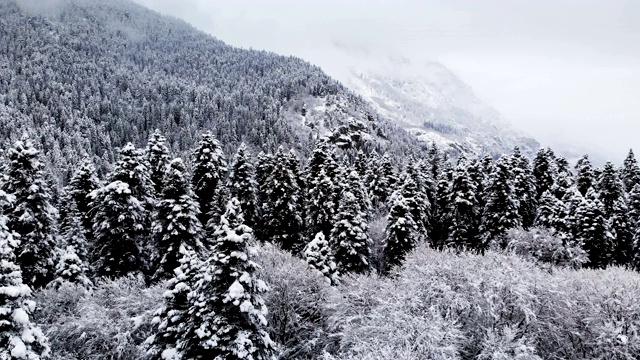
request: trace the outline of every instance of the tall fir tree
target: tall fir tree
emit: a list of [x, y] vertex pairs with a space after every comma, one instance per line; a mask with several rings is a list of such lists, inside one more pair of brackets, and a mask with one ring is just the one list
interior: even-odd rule
[[506, 157], [501, 157], [496, 163], [486, 191], [486, 204], [483, 212], [481, 229], [484, 239], [484, 244], [483, 249], [487, 247], [490, 242], [495, 242], [503, 247], [506, 246], [504, 236], [509, 229], [515, 228], [521, 225], [521, 220], [517, 210], [519, 206], [511, 180], [513, 177], [509, 162]]
[[[7, 225], [8, 220], [5, 215], [0, 214], [0, 288], [2, 292], [0, 299], [0, 351], [0, 359], [23, 359], [38, 360], [48, 358], [50, 354], [50, 350], [47, 338], [39, 327], [30, 318], [36, 309], [36, 304], [32, 299], [32, 293], [30, 287], [23, 283], [21, 269], [16, 263], [15, 251], [21, 246], [17, 234], [11, 231]], [[0, 203], [5, 207], [16, 199], [0, 190]]]
[[323, 167], [310, 184], [314, 184], [307, 189], [306, 214], [306, 224], [308, 233], [311, 234], [321, 232], [326, 237], [328, 237], [333, 226], [333, 221], [337, 207], [336, 203], [339, 198], [337, 191], [338, 190], [332, 179], [328, 175]]
[[554, 184], [552, 187], [552, 191], [556, 198], [561, 199], [565, 196], [567, 192], [574, 184], [574, 176], [571, 171], [569, 163], [564, 157], [558, 156], [555, 161], [556, 167]]
[[325, 277], [328, 283], [332, 285], [338, 285], [340, 281], [338, 270], [334, 255], [329, 243], [322, 232], [318, 232], [312, 241], [305, 246], [304, 253], [304, 257], [310, 268], [318, 272]]
[[255, 228], [255, 235], [258, 240], [265, 241], [269, 240], [268, 211], [273, 207], [272, 200], [270, 196], [271, 188], [272, 184], [271, 179], [275, 166], [275, 160], [273, 155], [260, 152], [257, 157], [256, 173], [255, 177], [256, 181], [257, 214], [259, 220]]
[[387, 226], [385, 230], [385, 246], [383, 252], [385, 267], [385, 272], [389, 272], [393, 268], [402, 264], [407, 254], [414, 249], [418, 241], [417, 230], [417, 226], [411, 214], [411, 208], [406, 198], [398, 191], [392, 195], [390, 202], [391, 209], [387, 219]]
[[521, 224], [523, 228], [527, 229], [532, 226], [536, 216], [537, 198], [535, 179], [532, 172], [531, 166], [528, 159], [523, 155], [517, 146], [511, 156], [511, 163], [514, 179], [513, 181], [515, 196], [518, 200], [518, 214], [521, 220]]
[[150, 172], [150, 180], [152, 181], [154, 188], [154, 192], [159, 196], [162, 192], [165, 174], [170, 161], [170, 155], [166, 139], [157, 128], [152, 134], [149, 139], [145, 150], [144, 157]]
[[55, 255], [57, 226], [56, 222], [57, 212], [50, 203], [51, 195], [44, 176], [44, 166], [39, 159], [40, 152], [35, 149], [31, 141], [27, 139], [23, 141], [18, 141], [9, 149], [8, 158], [10, 162], [8, 165], [7, 178], [2, 187], [5, 192], [13, 195], [15, 199], [4, 211], [7, 215], [9, 228], [20, 236], [20, 248], [16, 249], [17, 263], [21, 269], [24, 283], [33, 288], [38, 288], [46, 285], [53, 279], [55, 268]]
[[155, 328], [155, 333], [146, 340], [147, 354], [150, 360], [177, 360], [182, 358], [185, 342], [184, 338], [190, 318], [188, 296], [193, 290], [202, 268], [202, 262], [198, 254], [190, 247], [181, 244], [179, 248], [180, 258], [180, 266], [174, 270], [174, 274], [167, 284], [168, 291], [163, 294], [163, 304], [155, 313], [151, 323]]
[[581, 159], [578, 160], [575, 166], [576, 173], [575, 176], [575, 183], [579, 192], [584, 196], [590, 188], [594, 186], [596, 181], [593, 167], [588, 157], [588, 155], [584, 155]]
[[246, 153], [246, 145], [242, 142], [235, 155], [231, 167], [229, 176], [228, 185], [230, 196], [234, 197], [238, 199], [244, 216], [245, 222], [248, 226], [253, 228], [256, 224], [257, 220], [256, 188], [255, 171]]
[[68, 193], [75, 205], [81, 218], [84, 229], [84, 235], [90, 242], [92, 233], [92, 224], [91, 201], [89, 194], [100, 187], [100, 182], [97, 175], [95, 166], [89, 156], [83, 158], [72, 175], [66, 188]]
[[267, 332], [267, 309], [261, 295], [268, 290], [267, 285], [255, 276], [259, 267], [253, 260], [255, 255], [250, 248], [252, 230], [244, 224], [238, 199], [233, 198], [229, 202], [225, 213], [221, 218], [220, 226], [215, 233], [214, 248], [210, 257], [204, 265], [203, 274], [198, 280], [190, 297], [189, 323], [184, 336], [184, 359], [250, 360], [275, 360], [274, 345]]
[[477, 191], [472, 178], [467, 171], [468, 165], [466, 161], [460, 161], [455, 170], [448, 202], [447, 216], [450, 220], [449, 236], [447, 242], [451, 246], [455, 247], [459, 249], [478, 250], [481, 248], [479, 229], [482, 210], [479, 206], [476, 194]]
[[202, 243], [202, 225], [198, 219], [199, 209], [186, 172], [186, 168], [181, 158], [175, 158], [169, 165], [165, 179], [165, 183], [160, 200], [157, 207], [158, 214], [154, 229], [156, 240], [156, 246], [155, 263], [153, 269], [153, 280], [167, 279], [173, 277], [174, 269], [178, 267], [181, 256], [180, 250], [181, 246], [186, 246], [203, 255], [206, 251]]
[[143, 206], [132, 193], [128, 184], [121, 181], [115, 181], [89, 194], [93, 199], [95, 212], [93, 228], [93, 237], [94, 241], [92, 251], [93, 266], [97, 276], [118, 277], [143, 270], [144, 262], [140, 255], [139, 237], [149, 229], [145, 227], [145, 210]]
[[636, 184], [628, 194], [628, 210], [629, 220], [631, 228], [635, 230], [635, 229], [639, 227], [640, 223], [640, 184]]
[[566, 221], [566, 207], [562, 200], [560, 200], [549, 191], [546, 191], [541, 197], [538, 204], [537, 214], [533, 225], [537, 227], [541, 227], [549, 229], [566, 239], [570, 233], [570, 229]]
[[625, 187], [626, 192], [631, 192], [635, 185], [640, 184], [640, 168], [634, 154], [633, 150], [629, 150], [629, 152], [623, 163], [623, 165], [620, 171], [620, 177]]
[[364, 215], [360, 209], [356, 197], [349, 191], [344, 191], [341, 196], [337, 214], [336, 214], [333, 228], [330, 235], [330, 243], [335, 252], [335, 258], [338, 268], [341, 273], [368, 273], [371, 268], [371, 262], [370, 258], [371, 250], [371, 240], [367, 232], [369, 228]]
[[361, 175], [354, 169], [350, 171], [347, 170], [348, 174], [346, 178], [346, 188], [355, 196], [357, 201], [359, 205], [360, 210], [364, 214], [366, 219], [370, 219], [370, 216], [373, 209], [371, 202], [369, 198], [368, 192], [363, 182]]
[[614, 239], [608, 228], [607, 223], [603, 210], [603, 204], [597, 197], [596, 192], [591, 188], [587, 193], [582, 202], [578, 207], [576, 211], [576, 238], [588, 255], [588, 261], [585, 265], [592, 268], [605, 268], [611, 262]]
[[76, 204], [73, 200], [69, 199], [69, 201], [65, 203], [66, 207], [64, 221], [61, 221], [60, 226], [60, 238], [62, 241], [62, 245], [73, 246], [75, 252], [78, 257], [83, 263], [88, 264], [90, 260], [89, 255], [89, 250], [90, 244], [85, 236], [84, 227], [81, 214], [76, 208]]
[[442, 173], [438, 176], [435, 195], [435, 200], [432, 204], [431, 210], [432, 214], [431, 221], [430, 220], [431, 230], [429, 237], [431, 242], [431, 246], [437, 249], [442, 249], [446, 244], [449, 235], [449, 231], [451, 224], [451, 220], [449, 211], [447, 211], [450, 207], [449, 203], [451, 190], [451, 185], [453, 181], [453, 170], [448, 162], [441, 163]]
[[193, 190], [197, 197], [199, 205], [200, 213], [199, 219], [202, 224], [206, 224], [209, 219], [212, 207], [216, 202], [216, 195], [220, 193], [219, 188], [227, 172], [227, 164], [220, 144], [211, 131], [202, 134], [202, 137], [192, 155], [193, 165], [192, 184]]
[[[401, 196], [405, 199], [410, 210], [411, 216], [415, 224], [416, 236], [420, 238], [423, 238], [427, 236], [427, 228], [429, 224], [430, 210], [430, 205], [428, 199], [425, 194], [420, 191], [414, 178], [405, 173], [403, 177], [405, 179], [398, 190], [399, 190]], [[389, 208], [391, 208], [391, 204], [389, 204]]]
[[555, 177], [554, 175], [555, 167], [553, 155], [550, 149], [544, 149], [540, 148], [533, 160], [532, 167], [533, 167], [532, 172], [536, 182], [537, 195], [535, 199], [539, 199], [545, 191], [550, 191], [554, 184]]

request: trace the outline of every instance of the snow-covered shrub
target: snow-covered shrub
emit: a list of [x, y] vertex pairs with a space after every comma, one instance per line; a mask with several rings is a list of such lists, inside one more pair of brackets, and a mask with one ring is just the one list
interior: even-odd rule
[[323, 276], [310, 269], [304, 261], [270, 244], [264, 244], [258, 250], [258, 259], [262, 267], [259, 271], [259, 277], [269, 284], [270, 290], [262, 296], [269, 311], [267, 315], [270, 338], [278, 344], [278, 358], [283, 359], [315, 359], [327, 344], [326, 322], [328, 316], [324, 310], [324, 306], [330, 294], [336, 291], [326, 280]]
[[153, 312], [161, 302], [165, 284], [161, 284], [146, 289], [143, 278], [130, 276], [112, 280], [103, 280], [97, 283], [92, 293], [86, 293], [82, 287], [75, 287], [69, 284], [63, 284], [59, 290], [45, 289], [38, 292], [39, 310], [36, 314], [36, 320], [43, 328], [50, 340], [53, 359], [67, 360], [84, 359], [142, 359], [144, 355], [141, 345], [153, 330], [150, 324]]
[[508, 242], [507, 251], [511, 252], [530, 260], [562, 267], [581, 268], [588, 260], [587, 254], [579, 245], [568, 243], [565, 244], [561, 238], [548, 229], [542, 228], [533, 228], [529, 230], [525, 230], [521, 228], [516, 228], [508, 231], [506, 237]]

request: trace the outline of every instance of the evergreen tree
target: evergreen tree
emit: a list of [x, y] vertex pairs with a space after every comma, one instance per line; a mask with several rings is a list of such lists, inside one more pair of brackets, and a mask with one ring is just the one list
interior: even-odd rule
[[252, 230], [244, 224], [238, 200], [233, 198], [229, 202], [218, 229], [215, 233], [214, 248], [210, 257], [204, 265], [204, 274], [198, 279], [190, 296], [189, 324], [185, 334], [184, 359], [217, 359], [221, 360], [250, 359], [258, 360], [267, 359], [275, 359], [274, 346], [266, 330], [267, 322], [266, 318], [267, 310], [260, 294], [268, 290], [265, 283], [255, 277], [259, 267], [252, 259], [254, 255], [249, 248], [252, 237]]
[[325, 237], [328, 237], [333, 226], [333, 221], [337, 207], [338, 195], [336, 192], [337, 188], [330, 177], [326, 174], [325, 169], [321, 169], [317, 177], [311, 182], [314, 184], [307, 189], [307, 194], [306, 225], [309, 233], [315, 233], [322, 232]]
[[264, 205], [263, 210], [263, 218], [266, 228], [265, 234], [266, 238], [278, 244], [284, 249], [296, 253], [302, 250], [303, 246], [302, 242], [301, 233], [303, 226], [302, 211], [299, 198], [301, 194], [298, 181], [296, 174], [292, 172], [289, 163], [289, 157], [284, 152], [283, 148], [280, 147], [275, 157], [275, 165], [271, 173], [266, 182], [266, 192], [267, 200]]
[[174, 270], [174, 275], [167, 283], [168, 290], [163, 294], [164, 302], [163, 306], [156, 311], [152, 323], [157, 328], [156, 333], [145, 341], [148, 347], [147, 354], [151, 360], [165, 360], [169, 359], [176, 360], [181, 359], [184, 345], [184, 338], [190, 318], [188, 313], [189, 305], [188, 296], [193, 289], [202, 265], [198, 255], [193, 249], [181, 244], [179, 248], [180, 258], [180, 266]]
[[341, 196], [337, 214], [335, 218], [335, 224], [331, 232], [330, 239], [331, 246], [335, 252], [335, 258], [338, 268], [341, 273], [365, 273], [369, 272], [371, 268], [370, 255], [371, 240], [367, 234], [368, 226], [365, 220], [364, 214], [359, 210], [359, 206], [356, 197], [349, 191], [344, 191]]
[[250, 227], [254, 227], [257, 221], [256, 186], [256, 182], [254, 178], [254, 169], [247, 156], [246, 151], [246, 145], [242, 143], [235, 154], [231, 168], [228, 184], [230, 196], [237, 198], [239, 200], [246, 224]]
[[533, 226], [551, 229], [555, 233], [565, 237], [568, 235], [570, 230], [566, 221], [566, 208], [564, 203], [553, 195], [552, 195], [550, 191], [546, 191], [540, 198], [536, 217]]
[[75, 253], [80, 260], [86, 264], [89, 262], [89, 244], [85, 236], [84, 227], [81, 215], [77, 209], [75, 204], [72, 200], [68, 202], [68, 206], [65, 212], [66, 212], [65, 220], [60, 223], [60, 236], [63, 244], [73, 247]]
[[612, 163], [609, 162], [605, 164], [602, 172], [599, 177], [596, 184], [595, 189], [598, 193], [598, 197], [604, 206], [603, 210], [606, 218], [612, 217], [616, 203], [625, 202], [624, 186], [618, 177], [617, 173]]
[[368, 163], [367, 158], [363, 151], [359, 150], [356, 156], [355, 164], [354, 165], [354, 169], [363, 180], [366, 176], [368, 167]]
[[640, 184], [636, 184], [628, 194], [628, 209], [629, 221], [632, 231], [639, 227], [640, 223]]
[[407, 174], [404, 176], [405, 180], [399, 190], [401, 196], [405, 199], [410, 210], [411, 216], [415, 224], [416, 236], [418, 237], [427, 235], [427, 227], [429, 223], [430, 211], [430, 205], [426, 196], [426, 195], [420, 192], [416, 183], [412, 177]]
[[[420, 161], [413, 159], [407, 167], [405, 176], [412, 179], [415, 183], [416, 188], [415, 189], [416, 195], [415, 200], [417, 203], [414, 208], [414, 219], [421, 230], [426, 236], [431, 228], [431, 219], [432, 215], [431, 206], [431, 197], [434, 195], [429, 193], [433, 191], [433, 183], [428, 174], [422, 172], [422, 165]], [[404, 185], [406, 187], [406, 180]]]
[[514, 178], [513, 182], [514, 188], [514, 194], [518, 202], [518, 214], [522, 222], [521, 224], [524, 229], [528, 229], [532, 226], [536, 216], [537, 198], [535, 179], [532, 172], [530, 164], [527, 158], [523, 156], [518, 147], [516, 147], [511, 157], [511, 165]]
[[564, 222], [568, 233], [570, 238], [578, 239], [578, 234], [579, 227], [578, 225], [577, 210], [581, 205], [583, 203], [584, 197], [580, 192], [577, 187], [578, 186], [573, 186], [565, 195], [565, 196], [562, 200], [565, 209], [564, 218]]
[[257, 228], [255, 230], [257, 239], [264, 241], [269, 240], [269, 229], [267, 216], [269, 215], [269, 211], [273, 208], [273, 203], [270, 195], [272, 183], [271, 179], [275, 166], [275, 160], [272, 154], [265, 154], [264, 152], [260, 152], [257, 156], [258, 160], [256, 168], [256, 177], [255, 175], [257, 185], [256, 192], [258, 219], [260, 220], [256, 225]]
[[109, 177], [110, 182], [120, 181], [125, 183], [129, 186], [132, 196], [138, 200], [147, 212], [145, 221], [150, 225], [151, 217], [151, 213], [155, 204], [155, 198], [154, 185], [150, 177], [150, 172], [143, 158], [143, 154], [131, 143], [127, 143], [120, 151], [120, 158], [117, 162], [114, 169]]
[[559, 199], [563, 199], [569, 189], [574, 185], [574, 176], [571, 172], [569, 163], [565, 158], [560, 156], [556, 158], [556, 168], [554, 184], [552, 188], [553, 194]]
[[347, 171], [348, 173], [346, 180], [346, 189], [353, 193], [359, 205], [359, 210], [362, 211], [366, 219], [370, 219], [370, 214], [373, 209], [369, 197], [368, 192], [362, 181], [362, 178], [356, 170]]
[[633, 237], [635, 228], [630, 221], [627, 204], [622, 201], [615, 202], [612, 210], [612, 214], [608, 217], [607, 226], [611, 234], [613, 242], [611, 262], [616, 265], [625, 266], [633, 259]]
[[81, 260], [75, 250], [74, 246], [70, 245], [61, 253], [56, 267], [55, 278], [48, 286], [58, 289], [65, 283], [73, 284], [82, 287], [89, 290], [93, 285], [87, 275], [89, 271], [87, 264]]
[[510, 180], [513, 176], [508, 161], [506, 157], [501, 157], [496, 163], [486, 191], [486, 196], [487, 202], [483, 212], [482, 220], [481, 231], [485, 239], [485, 246], [494, 241], [504, 247], [505, 245], [503, 237], [506, 234], [507, 230], [521, 226], [521, 220], [518, 214], [518, 201], [515, 197], [515, 191]]
[[193, 160], [193, 169], [192, 182], [193, 190], [197, 197], [199, 204], [200, 215], [199, 219], [202, 224], [206, 224], [209, 218], [215, 198], [215, 194], [219, 194], [218, 188], [227, 171], [227, 164], [220, 144], [211, 131], [202, 134], [202, 135], [197, 147], [194, 151], [192, 156]]
[[625, 187], [626, 192], [631, 192], [635, 185], [640, 184], [640, 168], [634, 154], [633, 150], [630, 150], [625, 160], [624, 161], [623, 166], [620, 170], [620, 177]]
[[607, 226], [607, 222], [603, 212], [603, 204], [597, 197], [595, 191], [591, 188], [576, 211], [576, 238], [588, 255], [588, 261], [585, 265], [592, 268], [604, 268], [610, 263], [612, 255], [613, 245], [613, 238]]
[[551, 149], [539, 149], [533, 161], [533, 168], [532, 172], [536, 182], [537, 195], [536, 199], [539, 199], [545, 191], [550, 191], [554, 184], [554, 159], [550, 150]]
[[588, 157], [588, 155], [584, 155], [576, 164], [575, 168], [576, 172], [576, 176], [575, 183], [580, 193], [585, 196], [587, 192], [591, 187], [595, 185], [595, 177], [594, 170]]
[[[2, 293], [0, 300], [0, 351], [0, 359], [25, 359], [36, 360], [48, 358], [50, 351], [47, 338], [38, 326], [31, 321], [30, 317], [36, 309], [36, 305], [32, 298], [31, 288], [23, 283], [21, 269], [16, 263], [15, 251], [21, 246], [17, 234], [11, 231], [7, 225], [8, 218], [4, 215], [0, 215], [0, 286]], [[0, 190], [0, 203], [5, 206], [14, 201], [13, 197]]]
[[157, 245], [156, 263], [154, 267], [154, 279], [158, 280], [172, 277], [174, 269], [178, 267], [181, 256], [180, 249], [183, 245], [199, 253], [204, 253], [205, 250], [201, 241], [202, 233], [202, 226], [198, 219], [199, 212], [196, 200], [187, 177], [185, 165], [179, 157], [170, 162], [165, 179], [165, 185], [162, 192], [162, 197], [157, 206], [158, 216], [154, 227]]
[[94, 245], [92, 251], [93, 264], [97, 276], [118, 277], [142, 270], [143, 265], [138, 244], [138, 237], [147, 230], [144, 226], [145, 210], [142, 205], [132, 193], [128, 184], [121, 181], [115, 181], [89, 194], [93, 199], [95, 212], [93, 230]]
[[451, 185], [453, 181], [453, 171], [447, 163], [441, 163], [443, 171], [438, 178], [435, 195], [435, 199], [431, 209], [432, 213], [431, 222], [431, 232], [429, 235], [432, 247], [437, 249], [441, 249], [444, 247], [449, 236], [449, 229], [451, 225], [450, 211], [447, 210], [451, 208], [449, 203], [451, 190]]
[[7, 178], [2, 187], [5, 192], [13, 195], [16, 199], [4, 210], [8, 217], [8, 227], [20, 236], [20, 247], [17, 251], [17, 263], [21, 269], [24, 283], [34, 288], [42, 287], [48, 284], [53, 278], [55, 267], [54, 263], [56, 243], [56, 211], [50, 203], [51, 194], [45, 181], [43, 166], [39, 159], [39, 151], [34, 148], [31, 141], [27, 139], [23, 141], [17, 141], [9, 151], [8, 157], [10, 162], [8, 166]]
[[95, 167], [90, 157], [86, 157], [79, 163], [77, 170], [73, 174], [67, 186], [67, 193], [75, 204], [81, 218], [84, 229], [84, 236], [90, 241], [92, 234], [92, 223], [91, 204], [91, 200], [88, 195], [93, 191], [100, 187], [100, 182], [97, 176]]
[[385, 271], [390, 271], [393, 267], [400, 266], [403, 262], [407, 254], [414, 249], [417, 243], [417, 227], [411, 213], [411, 208], [407, 200], [398, 191], [392, 196], [391, 203], [391, 209], [387, 221], [387, 226], [385, 232], [385, 245], [383, 254], [385, 262]]
[[476, 189], [471, 177], [467, 172], [467, 165], [466, 161], [460, 161], [457, 166], [455, 171], [448, 202], [449, 207], [447, 216], [450, 220], [449, 237], [446, 243], [459, 249], [466, 248], [470, 250], [477, 250], [481, 248], [478, 230], [480, 225], [480, 217], [482, 210], [479, 206], [476, 195]]
[[307, 244], [304, 250], [305, 259], [310, 268], [317, 271], [324, 276], [331, 285], [338, 285], [340, 280], [336, 262], [329, 244], [322, 232], [318, 232], [312, 241]]
[[150, 179], [154, 186], [154, 193], [158, 195], [162, 194], [165, 173], [170, 160], [169, 150], [166, 143], [166, 139], [157, 128], [149, 138], [145, 152], [145, 159], [150, 171]]

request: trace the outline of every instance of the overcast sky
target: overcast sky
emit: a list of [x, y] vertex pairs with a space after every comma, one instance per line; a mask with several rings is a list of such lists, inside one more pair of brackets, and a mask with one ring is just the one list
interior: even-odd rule
[[152, 9], [178, 17], [232, 45], [298, 56], [318, 65], [339, 79], [351, 62], [383, 58], [392, 55], [407, 57], [414, 63], [432, 60], [441, 62], [472, 87], [479, 97], [502, 113], [517, 127], [544, 142], [559, 141], [601, 150], [606, 156], [619, 163], [632, 146], [640, 156], [640, 1], [602, 0], [470, 0], [466, 1], [336, 0], [253, 0], [134, 0]]

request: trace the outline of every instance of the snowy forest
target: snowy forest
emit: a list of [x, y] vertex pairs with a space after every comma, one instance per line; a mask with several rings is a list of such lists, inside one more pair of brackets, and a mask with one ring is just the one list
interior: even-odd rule
[[587, 155], [573, 162], [547, 148], [531, 154], [517, 147], [510, 153], [455, 154], [421, 142], [374, 112], [364, 100], [302, 59], [231, 47], [175, 19], [166, 18], [127, 1], [65, 0], [55, 6], [39, 8], [31, 2], [0, 1], [0, 359], [159, 359], [168, 360], [207, 359], [483, 359], [640, 359], [640, 167], [632, 150], [621, 163], [593, 164]]

